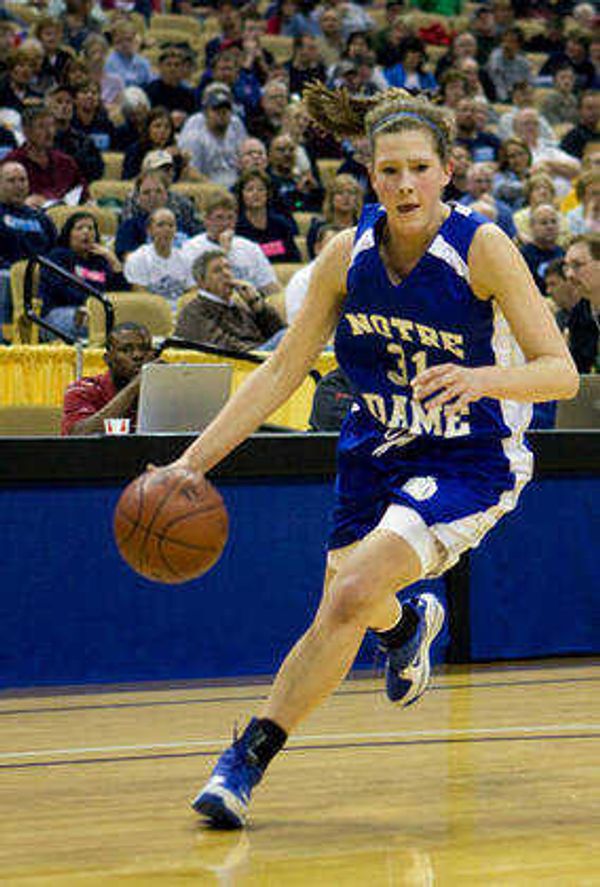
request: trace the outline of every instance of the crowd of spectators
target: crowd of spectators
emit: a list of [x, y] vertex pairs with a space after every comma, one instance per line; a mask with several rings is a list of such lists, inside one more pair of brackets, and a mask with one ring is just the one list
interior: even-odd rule
[[[363, 203], [373, 199], [368, 177], [369, 145], [366, 139], [337, 142], [309, 122], [301, 100], [305, 83], [317, 79], [365, 98], [394, 85], [428, 96], [454, 110], [457, 127], [452, 176], [444, 198], [472, 207], [500, 226], [516, 243], [569, 341], [581, 372], [593, 371], [597, 361], [598, 317], [565, 257], [572, 237], [596, 264], [600, 230], [600, 22], [593, 5], [566, 0], [498, 0], [464, 5], [462, 0], [386, 0], [385, 5], [329, 0], [279, 0], [257, 3], [234, 0], [162, 0], [11, 0], [0, 13], [0, 315], [8, 344], [11, 317], [10, 266], [22, 259], [42, 254], [102, 291], [133, 289], [163, 295], [171, 304], [176, 335], [244, 350], [276, 341], [286, 320], [293, 318], [308, 284], [312, 263], [329, 234], [356, 223]], [[86, 337], [85, 295], [44, 271], [40, 280], [41, 311], [60, 331]], [[122, 164], [118, 178], [130, 183], [129, 193], [94, 188], [111, 179], [107, 166], [111, 152], [120, 152]], [[91, 208], [99, 202], [115, 214], [115, 237], [103, 235]], [[297, 264], [288, 298], [268, 301], [282, 289], [277, 272], [279, 263]], [[58, 231], [50, 213], [58, 203], [75, 208]], [[155, 24], [168, 10], [170, 31]], [[195, 188], [207, 186], [200, 202]]]

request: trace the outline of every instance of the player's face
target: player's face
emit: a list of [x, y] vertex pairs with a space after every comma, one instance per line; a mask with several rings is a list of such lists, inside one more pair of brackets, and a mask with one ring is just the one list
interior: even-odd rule
[[439, 215], [441, 192], [450, 179], [449, 170], [442, 162], [436, 150], [433, 137], [421, 129], [410, 129], [400, 133], [382, 135], [376, 138], [371, 175], [372, 184], [379, 200], [387, 211], [389, 225], [406, 233], [415, 233], [428, 227]]

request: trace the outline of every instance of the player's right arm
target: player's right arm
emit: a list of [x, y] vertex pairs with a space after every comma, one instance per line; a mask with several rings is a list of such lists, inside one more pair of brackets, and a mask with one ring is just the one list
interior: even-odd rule
[[314, 362], [328, 341], [335, 327], [346, 292], [346, 279], [354, 238], [354, 228], [339, 233], [327, 244], [315, 264], [306, 298], [295, 319], [276, 350], [265, 363], [252, 373], [229, 400], [214, 420], [174, 464], [204, 473], [208, 471], [260, 426], [300, 386]]

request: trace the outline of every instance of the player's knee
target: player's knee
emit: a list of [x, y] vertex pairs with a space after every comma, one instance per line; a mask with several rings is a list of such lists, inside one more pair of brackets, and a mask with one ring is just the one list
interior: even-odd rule
[[337, 576], [332, 584], [328, 594], [327, 611], [328, 617], [338, 624], [351, 624], [364, 623], [366, 627], [369, 622], [369, 615], [374, 604], [373, 594], [365, 577], [357, 572], [351, 571]]

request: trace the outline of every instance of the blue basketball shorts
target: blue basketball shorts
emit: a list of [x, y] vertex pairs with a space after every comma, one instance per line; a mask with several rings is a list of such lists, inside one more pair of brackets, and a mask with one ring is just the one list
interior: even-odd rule
[[523, 442], [514, 438], [456, 439], [450, 440], [427, 437], [414, 438], [401, 433], [385, 439], [379, 431], [357, 433], [345, 423], [338, 447], [338, 473], [336, 481], [332, 526], [328, 542], [331, 566], [336, 567], [336, 550], [356, 543], [377, 528], [391, 530], [405, 539], [418, 554], [423, 568], [422, 578], [431, 578], [441, 575], [453, 565], [464, 551], [477, 546], [504, 514], [515, 508], [522, 488], [532, 476], [533, 460], [531, 452]]

